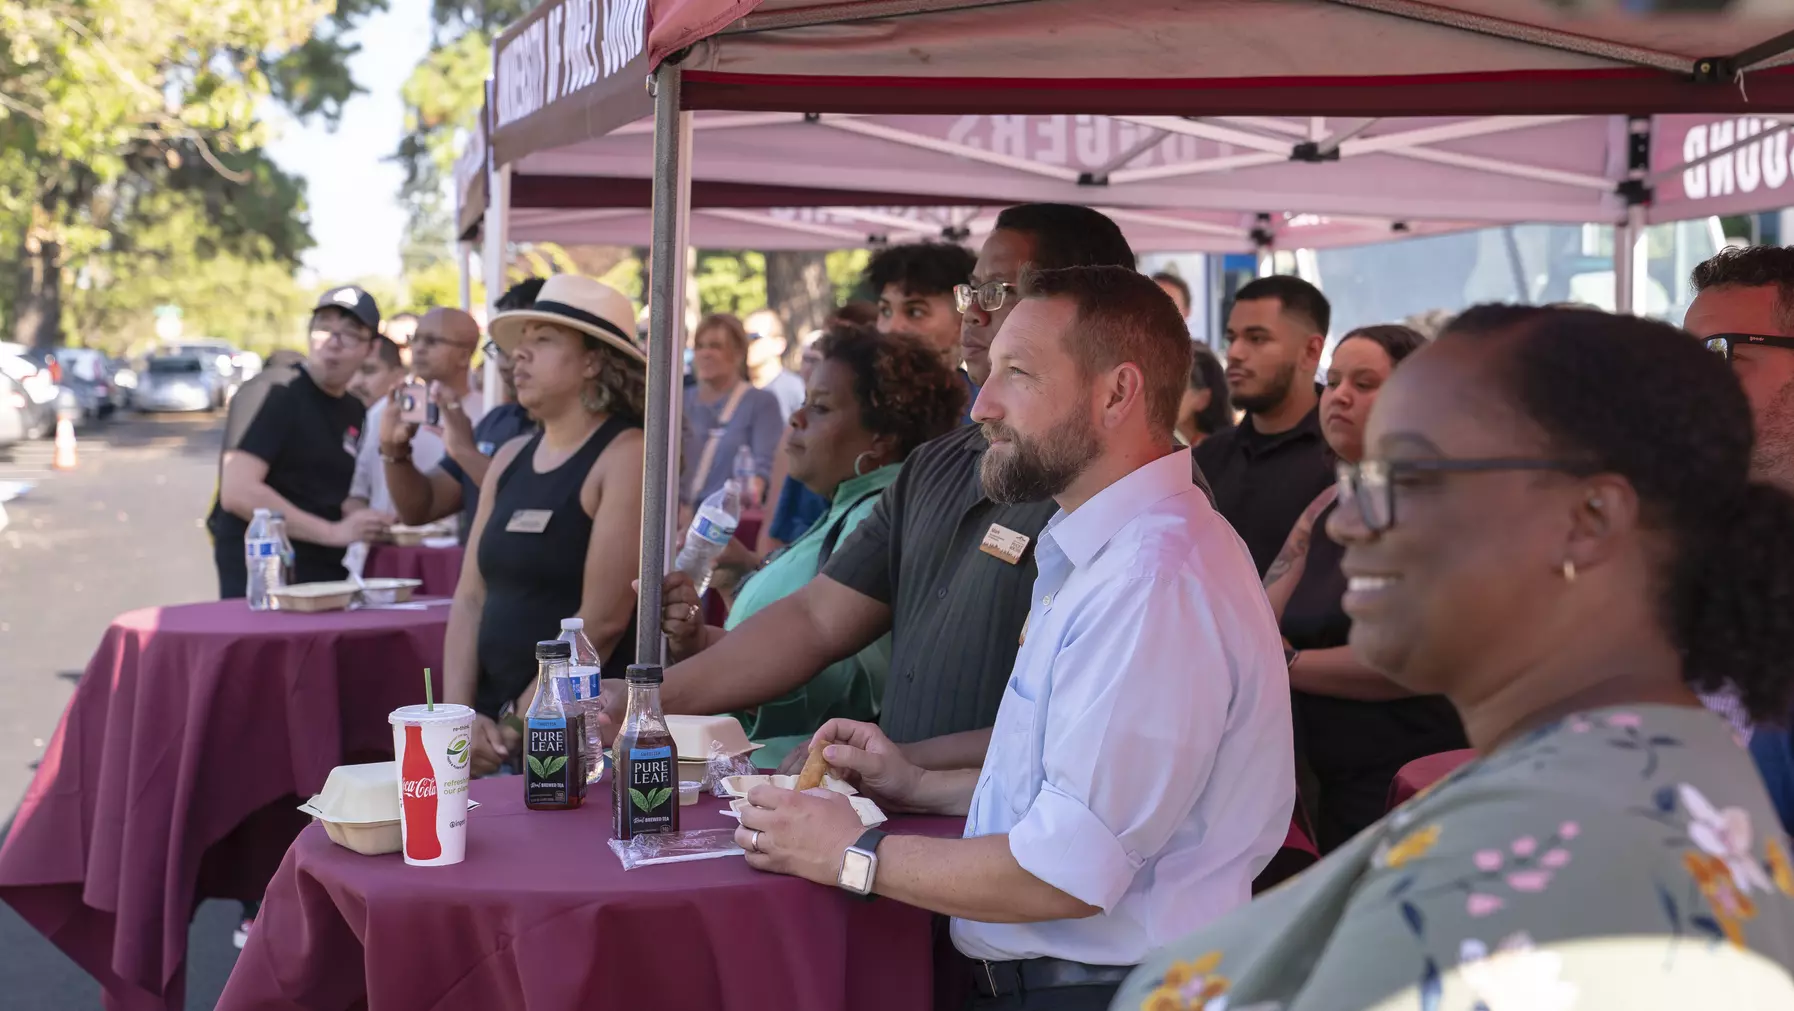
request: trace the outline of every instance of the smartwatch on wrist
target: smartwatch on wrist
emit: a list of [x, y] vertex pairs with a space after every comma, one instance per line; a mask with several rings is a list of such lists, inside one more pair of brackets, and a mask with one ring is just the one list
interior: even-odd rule
[[877, 846], [887, 834], [878, 828], [870, 828], [844, 852], [838, 878], [838, 886], [851, 893], [865, 897], [872, 897], [877, 867]]

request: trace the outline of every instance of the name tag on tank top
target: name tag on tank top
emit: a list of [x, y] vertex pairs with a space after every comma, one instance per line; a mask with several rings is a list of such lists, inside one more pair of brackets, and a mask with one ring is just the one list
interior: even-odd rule
[[993, 523], [984, 537], [980, 550], [1012, 565], [1019, 564], [1032, 538], [997, 524]]
[[512, 514], [505, 527], [507, 533], [539, 534], [545, 531], [552, 517], [552, 510], [528, 509], [518, 509]]

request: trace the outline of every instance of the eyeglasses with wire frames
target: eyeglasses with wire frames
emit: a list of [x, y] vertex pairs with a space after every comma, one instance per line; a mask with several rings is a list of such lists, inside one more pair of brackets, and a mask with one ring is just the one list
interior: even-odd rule
[[320, 345], [334, 341], [341, 347], [351, 350], [357, 350], [367, 346], [373, 340], [373, 335], [367, 330], [347, 325], [332, 328], [320, 325], [312, 327], [311, 336], [314, 343]]
[[1510, 471], [1551, 471], [1572, 474], [1587, 474], [1588, 467], [1569, 461], [1538, 458], [1480, 458], [1462, 459], [1367, 460], [1356, 464], [1341, 462], [1336, 465], [1337, 498], [1340, 508], [1354, 503], [1368, 532], [1380, 534], [1392, 529], [1396, 523], [1394, 486], [1400, 475], [1416, 473], [1484, 473]]
[[967, 283], [956, 285], [953, 290], [956, 311], [962, 314], [970, 310], [974, 303], [984, 312], [996, 312], [1002, 308], [1010, 294], [1018, 293], [1019, 289], [1012, 283], [996, 280], [992, 280], [976, 286]]
[[1744, 333], [1723, 333], [1710, 336], [1704, 340], [1707, 349], [1718, 354], [1727, 361], [1733, 361], [1735, 349], [1739, 346], [1761, 346], [1789, 350], [1794, 350], [1794, 338]]

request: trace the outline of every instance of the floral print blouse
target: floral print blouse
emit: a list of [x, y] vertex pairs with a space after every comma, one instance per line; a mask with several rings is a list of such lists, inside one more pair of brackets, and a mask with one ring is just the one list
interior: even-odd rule
[[1794, 869], [1785, 838], [1752, 762], [1721, 718], [1695, 707], [1639, 706], [1578, 713], [1476, 760], [1402, 806], [1299, 877], [1152, 957], [1126, 981], [1112, 1007], [1118, 1011], [1576, 1011], [1794, 1008]]

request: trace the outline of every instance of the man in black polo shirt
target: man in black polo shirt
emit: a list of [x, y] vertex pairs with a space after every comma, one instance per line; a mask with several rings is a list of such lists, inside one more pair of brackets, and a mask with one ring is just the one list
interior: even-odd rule
[[310, 318], [311, 354], [300, 367], [276, 371], [256, 393], [261, 401], [223, 457], [219, 493], [207, 523], [213, 538], [222, 599], [245, 597], [248, 583], [243, 538], [256, 508], [282, 512], [295, 550], [295, 580], [307, 582], [345, 578], [342, 556], [346, 545], [375, 536], [393, 517], [369, 509], [344, 515], [366, 408], [346, 390], [371, 348], [380, 321], [377, 304], [364, 290], [351, 286], [327, 291]]
[[1246, 543], [1262, 578], [1304, 509], [1334, 480], [1334, 460], [1319, 423], [1319, 391], [1314, 382], [1330, 321], [1330, 304], [1316, 287], [1294, 276], [1272, 276], [1252, 281], [1239, 289], [1227, 321], [1227, 381], [1233, 404], [1248, 413], [1243, 423], [1202, 440], [1192, 458], [1212, 489], [1217, 507]]
[[[879, 723], [917, 764], [935, 768], [978, 767], [1015, 658], [1035, 576], [1032, 545], [1057, 507], [1051, 500], [1005, 506], [986, 498], [978, 469], [988, 445], [980, 425], [968, 425], [914, 450], [872, 514], [840, 544], [817, 579], [737, 626], [721, 643], [667, 670], [661, 696], [668, 712], [721, 713], [760, 705], [806, 683], [818, 671], [892, 633], [891, 663]], [[989, 344], [1017, 301], [1016, 285], [1025, 264], [1044, 269], [1104, 265], [1134, 268], [1134, 255], [1115, 223], [1096, 211], [1072, 205], [1030, 204], [1003, 210], [956, 301], [963, 314], [960, 349], [971, 380], [981, 386], [990, 376]], [[604, 706], [614, 728], [622, 714], [622, 693], [607, 681]], [[801, 762], [807, 749], [799, 747], [788, 762]]]

